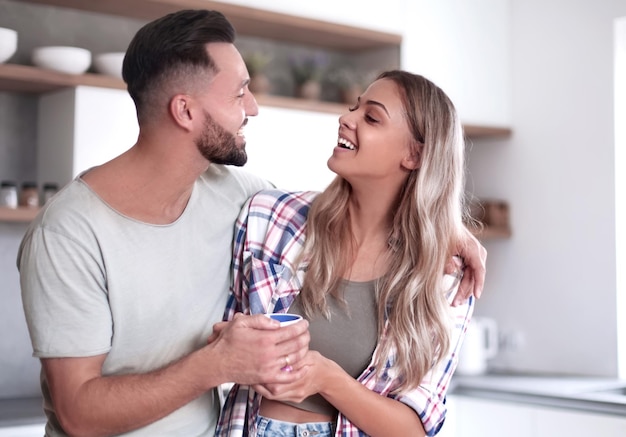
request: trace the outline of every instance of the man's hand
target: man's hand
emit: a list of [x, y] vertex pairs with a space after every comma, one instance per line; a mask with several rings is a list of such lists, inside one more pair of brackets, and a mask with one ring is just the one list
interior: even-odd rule
[[487, 251], [473, 234], [466, 228], [465, 238], [459, 241], [453, 251], [457, 256], [452, 257], [446, 268], [446, 273], [453, 273], [463, 269], [463, 276], [452, 305], [456, 306], [466, 301], [473, 294], [477, 299], [481, 296], [484, 285], [486, 272], [486, 267]]
[[264, 315], [250, 315], [236, 314], [232, 321], [215, 324], [213, 328], [213, 333], [208, 340], [209, 346], [220, 352], [216, 355], [220, 357], [219, 364], [228, 381], [246, 385], [281, 383], [291, 383], [302, 377], [303, 370], [300, 362], [306, 355], [310, 338], [308, 330], [308, 322], [304, 320], [289, 326], [281, 327], [278, 321], [272, 320]]

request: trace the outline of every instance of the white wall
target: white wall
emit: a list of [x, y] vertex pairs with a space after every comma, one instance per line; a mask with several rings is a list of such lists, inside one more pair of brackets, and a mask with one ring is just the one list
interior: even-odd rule
[[348, 25], [369, 28], [380, 31], [401, 34], [404, 28], [404, 22], [406, 4], [413, 0], [386, 0], [383, 7], [379, 4], [368, 1], [350, 0], [327, 0], [305, 1], [281, 0], [264, 1], [256, 0], [222, 0], [223, 3], [227, 3], [269, 10], [276, 12], [316, 19]]
[[626, 117], [626, 16], [615, 21], [615, 50], [616, 62], [614, 79], [616, 100], [615, 105], [615, 133], [616, 137], [615, 158], [615, 169], [616, 191], [615, 195], [616, 209], [616, 239], [617, 243], [616, 252], [616, 265], [623, 268], [617, 268], [618, 331], [621, 341], [618, 349], [619, 372], [626, 379], [626, 272], [622, 266], [626, 266], [626, 175], [623, 170], [626, 166], [626, 125], [624, 121]]
[[402, 67], [423, 75], [438, 84], [452, 99], [463, 122], [469, 124], [483, 124], [509, 127], [512, 121], [511, 106], [511, 29], [510, 0], [414, 0], [407, 3], [406, 19], [408, 23], [404, 33], [402, 52]]
[[269, 107], [260, 107], [258, 116], [250, 119], [246, 129], [246, 148], [248, 159], [245, 169], [269, 180], [278, 188], [293, 190], [323, 190], [336, 175], [328, 169], [326, 163], [337, 143], [338, 127], [338, 116], [334, 114], [326, 114]]
[[[518, 371], [616, 376], [618, 371], [617, 352], [615, 154], [613, 92], [614, 45], [613, 19], [626, 15], [626, 3], [622, 0], [551, 0], [455, 0], [392, 2], [391, 11], [404, 6], [407, 12], [396, 17], [395, 25], [385, 14], [378, 24], [372, 11], [381, 12], [381, 8], [366, 8], [347, 1], [325, 6], [273, 2], [275, 10], [388, 30], [403, 33], [402, 67], [429, 76], [452, 97], [465, 123], [511, 126], [515, 135], [508, 141], [474, 141], [469, 152], [470, 188], [479, 196], [505, 199], [510, 202], [513, 237], [509, 240], [487, 241], [489, 270], [485, 293], [477, 308], [477, 314], [496, 317], [504, 334], [519, 333], [517, 350], [502, 353], [494, 367]], [[324, 127], [326, 121], [305, 114], [277, 114], [282, 110], [262, 108], [258, 121], [252, 120], [247, 137], [251, 171], [271, 155], [256, 156], [266, 151], [268, 134], [256, 129], [267, 125], [271, 131], [289, 125], [295, 141], [277, 145], [276, 159], [292, 159], [287, 150], [309, 162], [299, 170], [324, 166], [331, 149], [337, 122], [319, 139], [302, 148], [301, 140], [316, 130], [309, 125], [305, 134], [291, 118], [288, 123], [279, 123], [282, 117], [303, 117]], [[299, 174], [276, 173], [263, 163], [259, 171], [273, 173], [278, 185], [290, 185]], [[309, 174], [302, 177], [304, 188], [315, 188]], [[235, 3], [254, 5], [254, 1], [239, 0]], [[327, 147], [323, 136], [332, 136]]]
[[626, 14], [626, 2], [619, 0], [594, 1], [590, 0], [512, 0], [513, 108], [513, 138], [505, 144], [491, 143], [473, 145], [470, 168], [477, 193], [510, 200], [513, 236], [510, 240], [486, 243], [489, 253], [487, 287], [477, 309], [477, 313], [494, 315], [505, 329], [520, 329], [526, 339], [522, 347], [501, 357], [495, 364], [505, 368], [535, 372], [556, 372], [617, 376], [617, 367], [614, 126], [613, 99], [613, 19]]

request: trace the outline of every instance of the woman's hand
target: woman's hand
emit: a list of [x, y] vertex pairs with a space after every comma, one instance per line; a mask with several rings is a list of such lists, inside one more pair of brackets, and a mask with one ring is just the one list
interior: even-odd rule
[[272, 384], [254, 385], [253, 387], [256, 392], [269, 399], [275, 400], [295, 402], [301, 402], [306, 398], [310, 396], [324, 391], [324, 384], [329, 378], [332, 372], [344, 372], [336, 363], [322, 356], [319, 352], [309, 350], [303, 359], [293, 366], [293, 371], [301, 371], [302, 377], [296, 381], [284, 384]]
[[486, 272], [486, 267], [487, 251], [473, 234], [466, 228], [465, 238], [459, 241], [453, 251], [457, 256], [453, 256], [446, 267], [446, 273], [453, 274], [461, 269], [463, 270], [463, 276], [452, 305], [456, 306], [463, 303], [473, 294], [477, 299], [481, 296], [484, 285]]
[[[254, 390], [265, 398], [281, 401], [301, 402], [308, 396], [319, 393], [357, 427], [365, 433], [373, 437], [388, 436], [425, 436], [424, 430], [418, 415], [409, 406], [388, 397], [380, 395], [366, 387], [345, 372], [341, 367], [331, 360], [327, 359], [316, 351], [309, 351], [302, 361], [304, 366], [301, 379], [288, 384], [266, 384], [253, 386]], [[385, 417], [384, 422], [379, 419]]]

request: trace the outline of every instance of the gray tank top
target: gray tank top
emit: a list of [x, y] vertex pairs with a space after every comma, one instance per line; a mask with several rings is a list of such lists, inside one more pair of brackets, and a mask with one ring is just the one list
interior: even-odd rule
[[[377, 317], [375, 293], [375, 280], [364, 282], [354, 282], [345, 280], [340, 283], [340, 295], [345, 302], [345, 306], [335, 298], [329, 297], [328, 302], [331, 315], [330, 321], [320, 314], [309, 320], [310, 342], [309, 349], [318, 351], [325, 357], [334, 361], [353, 377], [357, 379], [370, 363], [378, 339], [377, 330]], [[304, 410], [333, 416], [337, 414], [337, 410], [320, 395], [316, 394], [307, 398], [302, 403], [284, 402], [290, 405]], [[289, 313], [303, 314], [299, 295], [289, 309]]]

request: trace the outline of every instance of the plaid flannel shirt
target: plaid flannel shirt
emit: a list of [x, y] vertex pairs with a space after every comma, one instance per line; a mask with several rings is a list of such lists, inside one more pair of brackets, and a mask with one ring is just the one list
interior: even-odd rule
[[[256, 194], [244, 206], [236, 224], [233, 264], [233, 279], [224, 319], [231, 320], [236, 312], [251, 314], [277, 312], [286, 312], [300, 290], [306, 268], [306, 261], [296, 265], [304, 243], [306, 218], [311, 204], [318, 192], [301, 192], [291, 193], [278, 190], [267, 190]], [[473, 297], [464, 304], [450, 309], [454, 320], [450, 350], [439, 366], [432, 368], [419, 387], [407, 393], [396, 395], [392, 393], [402, 379], [392, 368], [395, 358], [393, 354], [387, 357], [384, 372], [377, 372], [373, 364], [379, 347], [374, 352], [371, 363], [357, 380], [375, 392], [399, 401], [411, 407], [419, 416], [428, 436], [434, 436], [443, 424], [446, 412], [445, 395], [452, 375], [456, 366], [459, 349], [473, 310]], [[216, 437], [249, 436], [256, 435], [255, 419], [259, 410], [261, 397], [248, 386], [234, 385], [226, 399], [216, 431]], [[336, 437], [367, 436], [339, 412], [336, 424]], [[451, 292], [450, 301], [455, 293]]]

